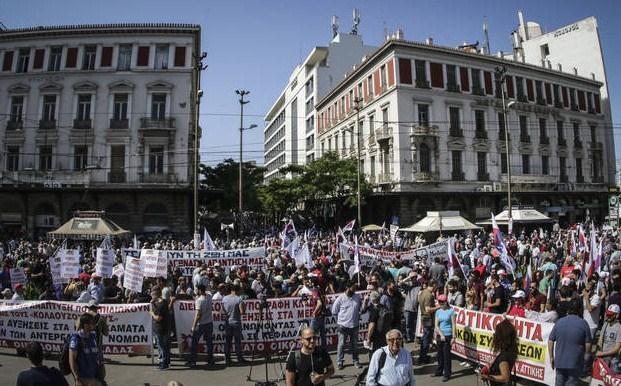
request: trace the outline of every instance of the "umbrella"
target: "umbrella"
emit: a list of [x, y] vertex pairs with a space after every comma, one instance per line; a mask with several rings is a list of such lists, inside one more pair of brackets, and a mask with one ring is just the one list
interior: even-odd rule
[[477, 230], [482, 228], [470, 222], [459, 214], [459, 211], [440, 211], [438, 212], [427, 212], [427, 216], [415, 224], [409, 227], [400, 229], [400, 231], [409, 232], [417, 232], [421, 233], [466, 230]]
[[367, 232], [373, 232], [385, 230], [383, 227], [375, 224], [369, 224], [362, 227], [362, 231]]
[[105, 218], [105, 212], [101, 211], [77, 211], [73, 218], [68, 221], [55, 230], [47, 233], [49, 237], [57, 239], [69, 239], [92, 240], [102, 239], [106, 236], [119, 236], [128, 235], [130, 232], [122, 228], [109, 219]]

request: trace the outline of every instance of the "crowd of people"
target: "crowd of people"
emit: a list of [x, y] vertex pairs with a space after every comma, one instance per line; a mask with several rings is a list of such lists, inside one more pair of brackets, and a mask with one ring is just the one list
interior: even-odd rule
[[[455, 336], [455, 306], [556, 324], [550, 337], [550, 357], [557, 374], [557, 384], [569, 384], [590, 371], [593, 358], [601, 358], [616, 372], [620, 371], [621, 325], [618, 320], [621, 308], [621, 238], [616, 229], [589, 231], [586, 224], [564, 229], [531, 229], [504, 236], [500, 244], [496, 234], [483, 231], [451, 236], [451, 247], [457, 259], [450, 261], [445, 257], [400, 260], [399, 252], [426, 245], [424, 238], [398, 234], [392, 237], [385, 232], [363, 233], [356, 238], [359, 245], [398, 253], [389, 261], [378, 260], [374, 265], [355, 264], [353, 254], [354, 232], [340, 236], [333, 232], [311, 233], [307, 238], [313, 264], [298, 265], [283, 246], [280, 235], [228, 240], [214, 239], [218, 249], [266, 246], [265, 266], [261, 269], [239, 266], [226, 268], [206, 263], [195, 268], [190, 278], [169, 268], [168, 277], [145, 279], [141, 293], [124, 289], [120, 277], [103, 278], [94, 273], [97, 242], [74, 242], [80, 252], [81, 274], [67, 283], [53, 284], [48, 260], [60, 246], [60, 241], [7, 239], [0, 245], [2, 298], [17, 300], [61, 300], [88, 303], [92, 320], [86, 315], [80, 333], [97, 336], [91, 354], [101, 355], [102, 336], [108, 333], [105, 326], [95, 320], [98, 305], [104, 303], [151, 303], [154, 333], [159, 351], [159, 368], [164, 371], [170, 367], [171, 338], [174, 333], [173, 304], [176, 300], [194, 300], [196, 309], [192, 324], [192, 342], [187, 367], [196, 367], [198, 343], [206, 342], [208, 364], [213, 364], [213, 301], [221, 301], [225, 328], [225, 361], [229, 365], [233, 350], [238, 362], [247, 362], [240, 348], [245, 300], [305, 296], [313, 309], [309, 327], [300, 331], [301, 354], [289, 355], [286, 377], [288, 385], [319, 384], [345, 365], [345, 352], [349, 351], [353, 365], [362, 369], [361, 346], [369, 352], [367, 385], [414, 384], [414, 377], [399, 377], [411, 373], [412, 361], [403, 344], [415, 342], [417, 322], [423, 327], [418, 356], [414, 362], [423, 366], [431, 362], [430, 350], [437, 349], [435, 376], [451, 379], [451, 344]], [[496, 329], [495, 348], [503, 353], [481, 377], [500, 384], [508, 376], [517, 356], [517, 346], [511, 324], [500, 323]], [[162, 239], [141, 239], [140, 249], [194, 250], [193, 241]], [[336, 317], [338, 339], [336, 369], [323, 351], [327, 348], [326, 317]], [[11, 288], [9, 269], [23, 266], [25, 282]], [[123, 261], [123, 249], [131, 246], [131, 242], [115, 240], [113, 244], [119, 264]], [[364, 315], [368, 317], [367, 340], [359, 342], [359, 326]], [[103, 380], [101, 368], [89, 370], [94, 379]], [[84, 381], [79, 369], [74, 375], [77, 384], [91, 384]], [[69, 350], [85, 347], [73, 339]], [[326, 298], [327, 294], [339, 294], [330, 305]], [[395, 368], [404, 367], [410, 370], [404, 372]]]

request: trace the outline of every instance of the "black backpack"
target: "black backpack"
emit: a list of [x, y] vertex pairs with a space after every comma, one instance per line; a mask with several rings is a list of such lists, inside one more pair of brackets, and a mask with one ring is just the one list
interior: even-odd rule
[[[63, 346], [62, 350], [60, 354], [58, 366], [60, 371], [63, 375], [67, 375], [71, 374], [71, 370], [69, 358], [70, 346], [70, 342], [73, 335], [74, 334], [70, 334], [66, 339]], [[80, 352], [82, 343], [79, 334], [77, 334], [78, 344], [77, 348]]]

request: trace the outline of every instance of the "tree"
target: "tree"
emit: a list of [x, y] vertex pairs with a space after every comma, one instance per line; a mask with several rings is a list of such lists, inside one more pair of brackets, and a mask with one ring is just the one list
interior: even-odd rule
[[[202, 200], [202, 205], [209, 211], [237, 211], [238, 207], [239, 181], [239, 163], [231, 159], [227, 159], [213, 167], [200, 164], [200, 174], [202, 178], [200, 182]], [[243, 206], [245, 211], [261, 211], [261, 202], [258, 197], [258, 187], [262, 183], [264, 168], [258, 167], [253, 163], [249, 162], [244, 162], [242, 166], [243, 182]]]

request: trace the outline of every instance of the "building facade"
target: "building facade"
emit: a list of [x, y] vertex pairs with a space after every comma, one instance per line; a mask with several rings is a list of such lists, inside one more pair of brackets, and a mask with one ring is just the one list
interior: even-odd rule
[[[319, 155], [332, 151], [346, 157], [357, 157], [356, 135], [360, 136], [360, 160], [366, 178], [376, 185], [376, 191], [367, 203], [363, 218], [364, 223], [385, 221], [397, 216], [401, 225], [410, 225], [432, 210], [459, 210], [470, 219], [489, 218], [490, 212], [499, 212], [507, 203], [507, 180], [509, 167], [512, 175], [513, 204], [533, 206], [566, 223], [584, 218], [590, 209], [590, 216], [602, 219], [607, 209], [607, 187], [614, 182], [607, 170], [614, 169], [614, 152], [606, 144], [612, 142], [611, 117], [602, 107], [602, 89], [605, 85], [601, 81], [544, 67], [477, 53], [402, 40], [389, 40], [363, 62], [317, 104], [317, 151]], [[502, 104], [502, 84], [496, 74], [496, 67], [506, 67], [505, 95], [508, 108], [506, 116]], [[505, 130], [509, 130], [509, 143], [505, 142]], [[510, 156], [509, 164], [505, 155], [508, 144]], [[357, 107], [354, 102], [358, 97], [363, 100]]]
[[0, 216], [1, 231], [41, 236], [69, 218], [76, 209], [102, 209], [120, 225], [135, 232], [158, 232], [167, 230], [184, 234], [191, 231], [194, 122], [197, 84], [193, 70], [193, 55], [200, 53], [200, 26], [180, 24], [117, 24], [27, 28], [0, 31]]
[[361, 37], [354, 33], [337, 33], [328, 47], [315, 47], [301, 64], [296, 67], [290, 76], [286, 86], [265, 116], [264, 141], [264, 149], [265, 181], [280, 177], [286, 177], [280, 169], [289, 165], [303, 165], [315, 159], [316, 137], [316, 118], [315, 103], [324, 96], [340, 82], [348, 71], [352, 71], [352, 66], [360, 62], [362, 57], [375, 51], [377, 47], [365, 46]]

